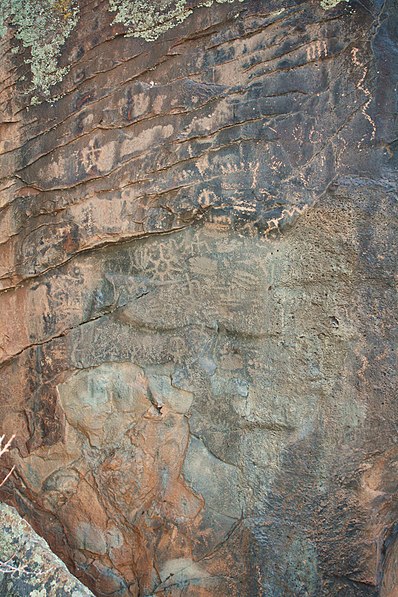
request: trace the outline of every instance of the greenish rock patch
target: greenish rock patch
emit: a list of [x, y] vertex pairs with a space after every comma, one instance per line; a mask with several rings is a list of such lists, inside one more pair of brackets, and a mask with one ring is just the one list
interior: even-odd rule
[[[121, 23], [128, 29], [126, 36], [141, 38], [147, 41], [154, 41], [163, 33], [186, 20], [193, 13], [193, 9], [189, 7], [186, 0], [161, 0], [155, 3], [151, 3], [146, 0], [109, 0], [109, 8], [111, 12], [117, 12], [113, 23]], [[219, 4], [232, 3], [236, 0], [209, 0], [198, 5], [198, 7], [211, 7], [215, 2]], [[237, 0], [242, 3], [245, 0]]]
[[68, 570], [65, 565], [50, 549], [47, 543], [35, 533], [28, 523], [20, 517], [15, 509], [5, 504], [0, 504], [0, 595], [7, 597], [21, 597], [27, 595], [34, 597], [89, 597], [93, 595], [91, 591], [79, 582]]
[[[31, 91], [36, 90], [41, 96], [48, 97], [51, 89], [55, 84], [60, 82], [69, 70], [68, 66], [60, 68], [58, 63], [62, 48], [66, 40], [77, 23], [79, 14], [77, 0], [42, 0], [38, 3], [34, 0], [0, 0], [0, 36], [6, 35], [7, 25], [12, 26], [15, 31], [15, 37], [20, 43], [22, 47], [30, 50], [30, 57], [25, 61], [30, 64], [32, 75], [32, 87]], [[40, 98], [34, 96], [32, 103], [40, 103]]]
[[[79, 20], [79, 7], [78, 0], [18, 0], [0, 0], [0, 37], [5, 36], [10, 25], [15, 31], [15, 37], [23, 48], [29, 49], [30, 57], [25, 61], [30, 64], [32, 75], [32, 87], [29, 92], [36, 92], [31, 99], [31, 104], [36, 105], [49, 98], [52, 87], [62, 81], [69, 70], [69, 66], [59, 67], [59, 60], [63, 45]], [[122, 24], [126, 29], [126, 36], [140, 38], [146, 41], [154, 41], [164, 33], [186, 20], [196, 10], [188, 5], [187, 0], [160, 0], [154, 3], [143, 0], [109, 0], [108, 8], [110, 12], [116, 13], [113, 22]], [[210, 7], [216, 4], [240, 2], [245, 0], [207, 0], [198, 4], [197, 8]], [[349, 0], [321, 0], [321, 5], [326, 11], [341, 3]]]

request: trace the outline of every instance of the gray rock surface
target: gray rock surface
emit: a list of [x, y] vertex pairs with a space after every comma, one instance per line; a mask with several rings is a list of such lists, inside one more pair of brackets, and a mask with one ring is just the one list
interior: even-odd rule
[[47, 543], [35, 533], [29, 524], [21, 518], [15, 509], [5, 504], [0, 504], [0, 596], [6, 597], [90, 597], [94, 594], [80, 583], [68, 570], [65, 565], [50, 549]]
[[397, 144], [396, 93], [398, 82], [397, 1], [348, 2], [279, 0], [231, 2], [106, 0], [46, 0], [38, 4], [37, 29], [32, 30], [32, 1], [26, 1], [22, 14], [14, 0], [1, 42], [0, 234], [0, 432], [17, 435], [9, 460], [1, 465], [17, 467], [0, 495], [19, 510], [69, 567], [97, 596], [247, 597], [390, 596], [398, 590], [395, 572], [398, 510], [396, 364], [397, 330]]

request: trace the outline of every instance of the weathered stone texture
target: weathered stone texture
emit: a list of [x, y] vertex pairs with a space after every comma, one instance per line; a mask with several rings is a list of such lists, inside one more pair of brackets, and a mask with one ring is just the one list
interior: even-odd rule
[[397, 79], [396, 3], [341, 3], [326, 10], [316, 1], [249, 1], [228, 3], [165, 2], [132, 20], [122, 18], [124, 8], [143, 2], [114, 2], [81, 0], [69, 16], [68, 3], [60, 3], [68, 30], [59, 60], [63, 80], [33, 89], [28, 47], [9, 27], [1, 42], [1, 93], [0, 298], [1, 432], [18, 434], [10, 459], [17, 471], [2, 490], [3, 499], [13, 503], [75, 574], [97, 595], [248, 596], [396, 596], [398, 466], [396, 384], [397, 135], [394, 126]]
[[53, 554], [45, 541], [35, 533], [28, 523], [22, 519], [14, 509], [4, 504], [0, 504], [0, 594], [5, 597], [19, 597], [23, 596], [36, 597], [88, 597], [94, 595], [69, 573], [65, 565]]

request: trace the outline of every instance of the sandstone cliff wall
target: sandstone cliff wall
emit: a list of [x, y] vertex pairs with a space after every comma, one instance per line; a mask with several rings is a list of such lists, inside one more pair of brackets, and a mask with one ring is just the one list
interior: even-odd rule
[[97, 595], [247, 596], [396, 595], [398, 457], [396, 389], [397, 162], [396, 105], [398, 63], [396, 2], [249, 1], [224, 2], [100, 0], [21, 2], [1, 2], [0, 238], [0, 352], [1, 432], [18, 434], [7, 466], [16, 464], [15, 474], [2, 489], [2, 499], [14, 504], [76, 576]]

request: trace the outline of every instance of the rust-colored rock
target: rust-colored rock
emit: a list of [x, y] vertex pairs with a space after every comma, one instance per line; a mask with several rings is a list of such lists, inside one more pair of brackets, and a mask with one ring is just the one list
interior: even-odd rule
[[60, 2], [42, 0], [37, 9], [44, 37], [30, 30], [32, 1], [25, 2], [25, 21], [12, 1], [2, 32], [0, 247], [0, 349], [1, 433], [18, 435], [6, 466], [16, 464], [15, 474], [2, 489], [2, 499], [14, 504], [76, 576], [98, 596], [298, 596], [303, 595], [392, 596], [397, 593], [397, 408], [395, 402], [397, 236], [395, 94], [398, 78], [395, 4], [278, 1], [148, 3], [147, 14], [136, 0]]

